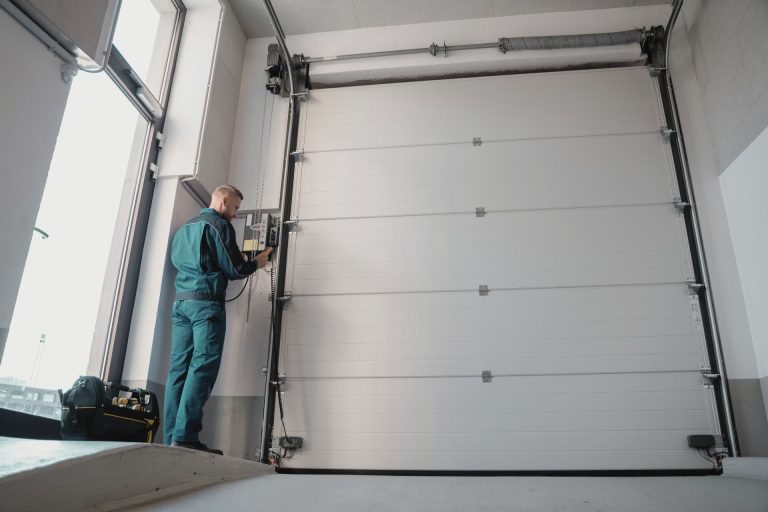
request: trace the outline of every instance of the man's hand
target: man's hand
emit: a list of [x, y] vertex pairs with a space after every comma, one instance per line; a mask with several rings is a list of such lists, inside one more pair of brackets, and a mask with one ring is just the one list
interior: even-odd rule
[[258, 264], [258, 268], [263, 268], [265, 265], [272, 251], [272, 247], [268, 247], [267, 249], [261, 252], [256, 256], [256, 260]]

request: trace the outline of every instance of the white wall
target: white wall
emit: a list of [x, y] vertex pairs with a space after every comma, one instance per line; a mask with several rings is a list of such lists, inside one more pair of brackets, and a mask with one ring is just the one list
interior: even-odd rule
[[220, 28], [224, 13], [223, 5], [216, 0], [201, 1], [187, 3], [188, 10], [186, 14], [164, 131], [165, 143], [158, 160], [159, 176], [164, 177], [178, 176], [188, 177], [197, 175], [206, 115], [210, 99], [210, 88], [212, 81]]
[[159, 175], [163, 177], [176, 176], [189, 178], [202, 197], [208, 197], [215, 187], [225, 182], [228, 174], [237, 106], [237, 100], [241, 79], [245, 36], [228, 4], [217, 0], [189, 2], [174, 83], [180, 85], [174, 86], [165, 127], [165, 148], [159, 158]]
[[765, 293], [768, 288], [768, 202], [765, 197], [768, 186], [768, 127], [746, 149], [721, 175], [720, 180], [739, 271], [740, 280], [744, 294], [757, 362], [758, 378], [768, 377], [768, 298]]
[[36, 218], [46, 181], [70, 86], [61, 77], [61, 61], [4, 11], [0, 10], [0, 107], [0, 200], [5, 212], [0, 221], [0, 328], [0, 358], [6, 340]]
[[225, 4], [214, 65], [208, 104], [200, 147], [198, 166], [198, 179], [208, 192], [212, 192], [217, 186], [226, 182], [229, 167], [235, 121], [238, 106], [237, 99], [241, 82], [243, 59], [246, 39], [231, 9]]
[[[260, 204], [263, 209], [275, 209], [279, 207], [279, 202], [286, 126], [288, 111], [288, 102], [267, 92], [265, 88], [266, 79], [264, 70], [267, 64], [267, 49], [269, 44], [277, 42], [272, 38], [249, 39], [245, 46], [243, 67], [235, 126], [232, 142], [232, 152], [228, 181], [238, 186], [245, 196], [241, 206], [242, 209], [254, 209]], [[261, 184], [262, 176], [265, 181], [263, 188]]]

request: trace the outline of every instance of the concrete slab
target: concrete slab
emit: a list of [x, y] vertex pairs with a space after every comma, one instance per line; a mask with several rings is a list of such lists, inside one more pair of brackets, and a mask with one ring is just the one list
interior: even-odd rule
[[48, 466], [60, 462], [81, 457], [85, 457], [109, 450], [131, 446], [136, 443], [104, 442], [75, 442], [31, 440], [5, 437], [0, 437], [0, 483], [9, 476], [31, 470]]
[[272, 467], [253, 462], [180, 448], [133, 443], [56, 441], [26, 440], [0, 437], [0, 512], [54, 512], [115, 510], [199, 489], [213, 484], [274, 473]]
[[721, 512], [725, 510], [744, 512], [768, 512], [768, 484], [762, 481], [718, 476], [692, 477], [413, 477], [306, 475], [275, 474], [216, 486], [195, 493], [131, 510], [135, 512], [190, 512], [216, 510], [232, 512], [260, 510], [276, 510], [295, 512], [325, 511], [344, 512], [414, 511], [427, 512], [482, 512], [486, 511], [547, 512], [567, 511], [572, 512]]
[[768, 457], [740, 457], [736, 458], [728, 458], [723, 461], [723, 468], [725, 476], [736, 478], [746, 478], [762, 480], [768, 482]]

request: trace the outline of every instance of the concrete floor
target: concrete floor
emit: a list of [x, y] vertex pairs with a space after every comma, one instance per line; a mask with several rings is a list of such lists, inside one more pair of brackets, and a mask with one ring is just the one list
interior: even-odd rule
[[726, 458], [725, 476], [677, 477], [420, 477], [305, 475], [275, 474], [270, 466], [178, 448], [142, 444], [42, 441], [0, 438], [0, 512], [71, 512], [121, 510], [140, 512], [190, 512], [216, 510], [231, 512], [275, 509], [287, 512], [461, 511], [624, 512], [768, 512], [768, 459]]
[[261, 510], [277, 510], [295, 512], [332, 511], [336, 512], [419, 511], [461, 512], [471, 511], [560, 512], [689, 512], [768, 512], [768, 481], [720, 476], [692, 477], [413, 477], [302, 475], [273, 474], [222, 484], [183, 496], [129, 510], [136, 512], [187, 512], [221, 510], [231, 512]]

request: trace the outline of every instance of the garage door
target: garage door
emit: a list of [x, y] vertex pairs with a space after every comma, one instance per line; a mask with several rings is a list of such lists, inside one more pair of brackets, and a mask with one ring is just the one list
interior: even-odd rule
[[[287, 376], [282, 391], [288, 434], [304, 437], [304, 447], [282, 462], [285, 468], [356, 470], [483, 471], [701, 469], [712, 465], [686, 446], [689, 434], [719, 434], [713, 395], [701, 376], [709, 366], [697, 299], [688, 292], [693, 273], [683, 218], [674, 207], [679, 195], [670, 150], [659, 131], [664, 124], [656, 81], [641, 67], [362, 86], [314, 91], [302, 110], [299, 145], [305, 155], [297, 168], [292, 217], [300, 221], [290, 238], [287, 294], [293, 296], [284, 314], [279, 369]], [[274, 435], [283, 435], [278, 418]]]

